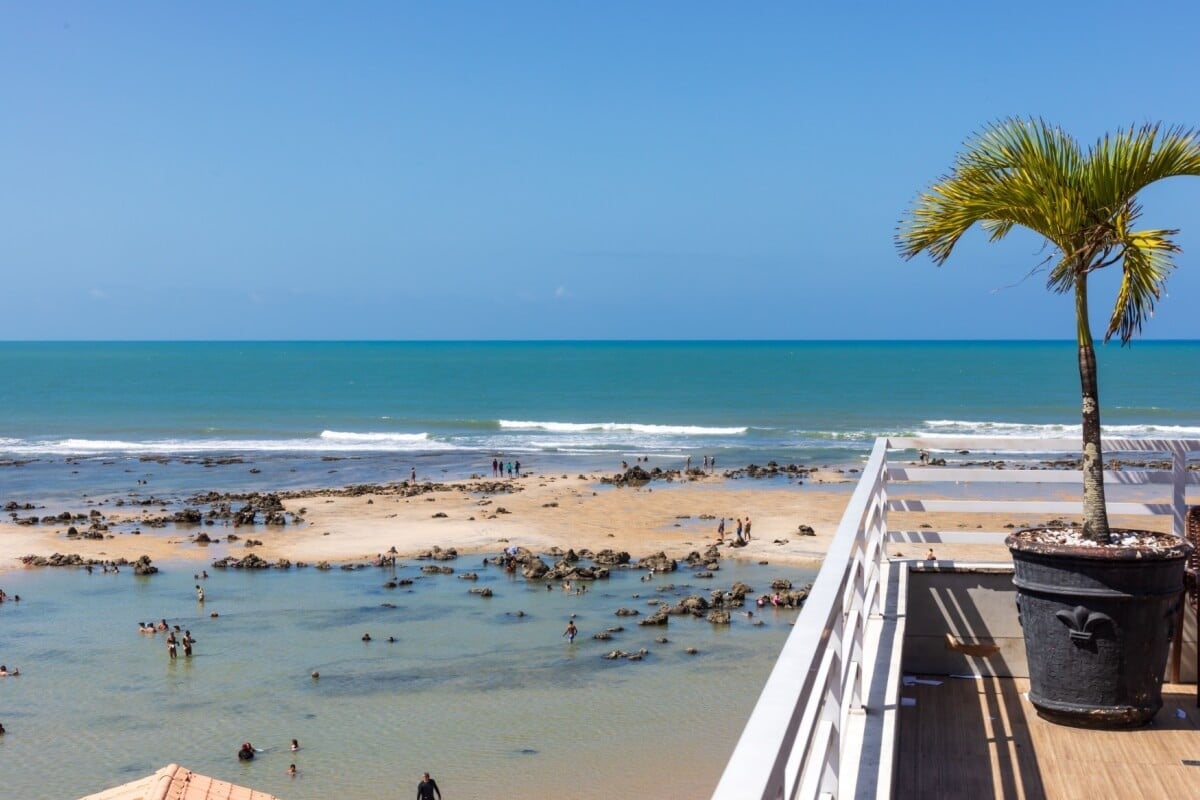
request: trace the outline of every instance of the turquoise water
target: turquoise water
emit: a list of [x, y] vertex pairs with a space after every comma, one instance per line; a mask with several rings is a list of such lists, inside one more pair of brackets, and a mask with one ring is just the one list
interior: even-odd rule
[[[0, 662], [22, 668], [21, 677], [0, 679], [0, 720], [9, 731], [0, 741], [0, 796], [25, 800], [72, 798], [137, 778], [171, 762], [294, 800], [409, 796], [422, 771], [431, 771], [449, 798], [542, 797], [605, 798], [616, 796], [697, 797], [711, 793], [797, 612], [765, 610], [761, 628], [739, 614], [728, 628], [674, 616], [666, 628], [640, 626], [613, 613], [622, 606], [650, 613], [649, 598], [703, 595], [741, 579], [760, 592], [777, 576], [808, 583], [811, 571], [724, 562], [714, 580], [694, 579], [685, 571], [642, 582], [640, 572], [618, 572], [579, 597], [460, 559], [456, 571], [478, 570], [478, 584], [449, 576], [421, 577], [417, 566], [400, 567], [397, 576], [415, 578], [412, 588], [385, 589], [389, 571], [210, 572], [203, 606], [196, 602], [190, 568], [175, 567], [148, 578], [60, 569], [0, 573], [0, 586], [23, 600], [0, 604]], [[136, 622], [163, 619], [191, 630], [198, 641], [192, 659], [168, 660], [163, 635], [139, 635]], [[235, 758], [245, 740], [269, 751], [246, 765]], [[604, 660], [604, 652], [651, 650], [642, 662]], [[560, 635], [572, 613], [582, 635], [571, 645]], [[496, 595], [486, 600], [466, 593], [470, 585], [491, 586]], [[609, 641], [594, 641], [591, 634], [618, 625], [625, 627]], [[289, 762], [298, 764], [299, 779], [285, 775]], [[291, 738], [300, 740], [300, 752], [287, 752]]]
[[[1069, 342], [615, 342], [223, 343], [0, 343], [0, 465], [0, 497], [77, 495], [81, 485], [103, 494], [120, 491], [144, 477], [165, 493], [205, 489], [312, 487], [404, 477], [415, 466], [423, 477], [458, 477], [485, 471], [494, 455], [517, 459], [533, 470], [610, 468], [641, 454], [669, 467], [714, 454], [722, 467], [764, 462], [845, 463], [861, 459], [877, 434], [1060, 436], [1078, 431], [1078, 391], [1074, 345]], [[1104, 422], [1110, 432], [1123, 435], [1200, 435], [1200, 342], [1135, 342], [1132, 347], [1102, 346], [1099, 355]], [[203, 461], [220, 457], [243, 459], [232, 466]]]

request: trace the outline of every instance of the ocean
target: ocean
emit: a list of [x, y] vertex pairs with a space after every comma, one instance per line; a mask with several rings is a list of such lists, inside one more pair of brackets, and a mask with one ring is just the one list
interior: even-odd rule
[[[583, 596], [566, 595], [467, 562], [496, 597], [469, 596], [456, 576], [422, 578], [414, 565], [399, 568], [413, 587], [389, 590], [380, 571], [213, 572], [202, 608], [194, 599], [192, 567], [168, 563], [152, 578], [46, 569], [0, 572], [0, 587], [24, 599], [0, 605], [0, 663], [22, 667], [21, 678], [0, 678], [0, 796], [36, 800], [74, 797], [144, 775], [171, 761], [289, 799], [379, 797], [408, 791], [427, 768], [451, 797], [699, 797], [710, 793], [796, 615], [772, 610], [724, 627], [689, 619], [673, 620], [666, 632], [625, 623], [610, 642], [596, 642], [589, 635], [622, 623], [613, 610], [746, 582], [759, 590], [777, 578], [806, 583], [812, 571], [730, 561], [711, 579], [659, 574], [651, 585], [621, 571]], [[651, 466], [677, 467], [715, 456], [718, 470], [772, 461], [810, 465], [858, 465], [878, 435], [1060, 437], [1079, 433], [1075, 349], [1071, 342], [541, 342], [221, 343], [0, 343], [0, 500], [80, 508], [103, 498], [149, 491], [166, 506], [198, 492], [318, 488], [419, 478], [456, 480], [489, 472], [493, 457], [545, 474], [619, 469], [620, 462], [648, 457]], [[1099, 349], [1103, 416], [1108, 432], [1125, 436], [1200, 436], [1200, 342], [1139, 342]], [[199, 640], [195, 657], [169, 662], [160, 638], [137, 634], [136, 622], [165, 617], [192, 630]], [[235, 761], [236, 745], [247, 740], [269, 751], [247, 765]], [[605, 649], [650, 650], [643, 662], [604, 660]], [[560, 636], [566, 616], [575, 613], [583, 636], [570, 646]]]
[[[1079, 395], [1074, 343], [1065, 342], [282, 342], [0, 343], [0, 498], [43, 499], [121, 492], [151, 464], [155, 491], [313, 488], [405, 478], [414, 467], [422, 479], [459, 478], [490, 471], [491, 458], [517, 460], [534, 471], [613, 469], [640, 456], [667, 468], [713, 456], [719, 468], [756, 463], [851, 464], [861, 461], [878, 435], [1055, 437], [1078, 435]], [[1139, 342], [1097, 348], [1105, 431], [1121, 436], [1200, 436], [1200, 342]]]

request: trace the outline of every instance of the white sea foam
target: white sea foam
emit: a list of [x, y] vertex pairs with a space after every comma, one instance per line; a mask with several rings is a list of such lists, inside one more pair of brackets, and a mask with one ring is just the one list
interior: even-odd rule
[[0, 452], [24, 456], [39, 455], [73, 456], [116, 455], [161, 455], [218, 453], [349, 452], [440, 451], [456, 449], [454, 445], [432, 439], [426, 434], [372, 433], [355, 433], [324, 431], [319, 437], [300, 439], [166, 439], [133, 441], [72, 438], [38, 441], [11, 439], [0, 440]]
[[431, 441], [428, 433], [411, 434], [386, 432], [369, 432], [363, 433], [334, 431], [324, 430], [320, 435], [321, 439], [328, 442], [351, 443], [386, 443], [403, 445], [404, 444], [425, 443]]
[[[1078, 424], [1042, 424], [989, 421], [929, 420], [924, 422], [925, 429], [916, 434], [926, 438], [976, 436], [1026, 438], [1073, 438], [1082, 436], [1082, 426]], [[1200, 427], [1194, 426], [1144, 424], [1136, 425], [1117, 425], [1102, 425], [1102, 432], [1108, 436], [1128, 438], [1200, 438]]]
[[527, 421], [499, 420], [499, 425], [502, 429], [521, 430], [540, 430], [557, 433], [620, 432], [628, 432], [660, 436], [708, 436], [739, 435], [747, 432], [748, 427], [718, 427], [662, 425], [638, 423], [601, 422], [589, 423], [578, 423], [547, 421]]

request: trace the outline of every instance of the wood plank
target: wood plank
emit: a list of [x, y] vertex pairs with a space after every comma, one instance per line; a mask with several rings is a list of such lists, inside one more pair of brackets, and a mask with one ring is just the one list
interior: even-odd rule
[[895, 797], [943, 797], [1107, 800], [1150, 799], [1200, 796], [1200, 767], [1185, 766], [1184, 760], [1200, 758], [1200, 711], [1195, 706], [1195, 688], [1189, 684], [1164, 686], [1164, 706], [1152, 725], [1132, 731], [1095, 731], [1052, 725], [1039, 717], [1023, 694], [1028, 690], [1028, 680], [992, 678], [965, 680], [942, 677], [943, 685], [902, 687], [901, 695], [914, 698], [916, 706], [901, 706], [899, 754]]

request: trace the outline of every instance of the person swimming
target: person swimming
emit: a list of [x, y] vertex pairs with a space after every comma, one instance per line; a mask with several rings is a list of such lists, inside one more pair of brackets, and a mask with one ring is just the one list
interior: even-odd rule
[[248, 741], [242, 744], [237, 756], [239, 760], [246, 761], [254, 759], [256, 751]]

